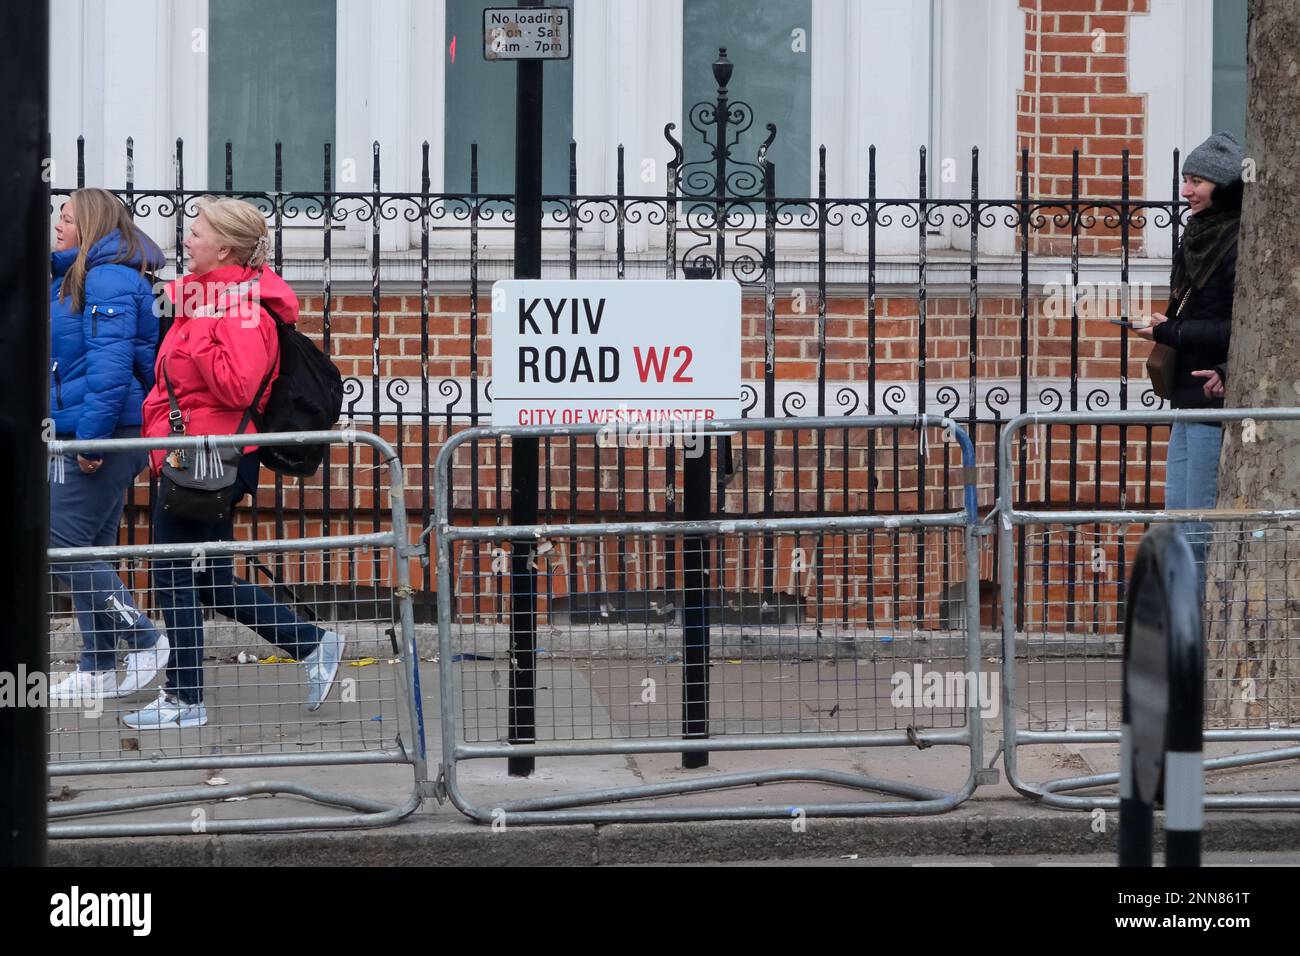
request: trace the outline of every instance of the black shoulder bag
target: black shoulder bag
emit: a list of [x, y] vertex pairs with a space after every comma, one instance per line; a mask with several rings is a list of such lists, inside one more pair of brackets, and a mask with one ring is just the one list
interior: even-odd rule
[[[1157, 342], [1149, 353], [1146, 364], [1148, 375], [1154, 392], [1158, 397], [1168, 400], [1173, 398], [1177, 384], [1177, 353], [1174, 348]], [[1192, 291], [1190, 285], [1172, 310], [1173, 315], [1167, 315], [1167, 320], [1172, 320], [1181, 316]]]
[[[220, 449], [206, 443], [199, 449], [174, 449], [166, 455], [162, 469], [159, 493], [163, 510], [176, 517], [207, 523], [225, 520], [233, 509], [238, 468], [244, 450], [239, 446]], [[163, 377], [170, 403], [170, 434], [177, 437], [186, 435], [183, 415], [167, 371], [164, 366]], [[242, 434], [248, 425], [274, 370], [273, 366], [267, 372], [251, 404], [242, 417], [235, 434]]]

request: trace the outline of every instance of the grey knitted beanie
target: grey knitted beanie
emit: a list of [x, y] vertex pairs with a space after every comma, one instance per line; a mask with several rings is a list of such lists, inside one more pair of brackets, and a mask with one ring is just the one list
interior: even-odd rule
[[1241, 177], [1244, 154], [1242, 146], [1230, 132], [1216, 132], [1194, 149], [1186, 156], [1182, 168], [1182, 174], [1201, 177], [1218, 185], [1228, 185]]

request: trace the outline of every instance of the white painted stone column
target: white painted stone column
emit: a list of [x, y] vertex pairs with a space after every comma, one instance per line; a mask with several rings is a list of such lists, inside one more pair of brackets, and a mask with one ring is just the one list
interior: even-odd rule
[[[175, 184], [175, 143], [178, 136], [184, 140], [184, 170], [187, 189], [207, 186], [207, 0], [123, 0], [111, 7], [86, 0], [56, 0], [51, 9], [51, 142], [55, 168], [54, 186], [71, 188], [76, 186], [76, 137], [85, 135], [85, 185], [121, 189], [128, 179], [126, 138], [133, 138], [133, 179], [137, 188], [168, 188]], [[166, 249], [174, 248], [174, 218], [154, 214], [140, 217], [140, 226]], [[146, 205], [156, 211], [160, 200], [150, 197]]]
[[[339, 0], [337, 26], [337, 98], [338, 102], [336, 188], [341, 191], [371, 191], [373, 179], [373, 142], [380, 143], [380, 192], [419, 190], [419, 145], [424, 135], [414, 136], [410, 123], [412, 82], [411, 53], [414, 20], [411, 0]], [[404, 250], [410, 247], [411, 230], [399, 202], [397, 219], [380, 221], [380, 242], [382, 251]], [[363, 234], [368, 247], [373, 223], [358, 222], [350, 215], [347, 228]]]
[[[1212, 133], [1213, 6], [1210, 0], [1152, 0], [1150, 14], [1129, 17], [1129, 89], [1136, 94], [1146, 94], [1144, 198], [1168, 202], [1173, 199], [1173, 148], [1179, 147], [1182, 157]], [[1147, 255], [1165, 257], [1172, 256], [1172, 236], [1168, 225], [1156, 226], [1149, 215], [1146, 236]]]
[[[937, 52], [941, 80], [934, 102], [938, 113], [934, 194], [964, 200], [970, 197], [972, 147], [979, 148], [979, 187], [981, 199], [1014, 199], [1018, 194], [1016, 147], [1017, 92], [1023, 80], [1024, 15], [1015, 0], [992, 0], [979, 4], [942, 0], [941, 11], [942, 23]], [[993, 227], [980, 224], [979, 253], [1009, 255], [1015, 252], [1015, 228], [1003, 225], [1007, 214], [1015, 214], [1014, 208], [995, 209]], [[952, 248], [969, 250], [971, 230], [968, 224], [949, 230]], [[951, 158], [955, 181], [943, 182], [944, 162]], [[944, 215], [950, 223], [957, 210], [945, 207]]]
[[[437, 193], [444, 188], [445, 165], [443, 151], [445, 107], [445, 71], [447, 54], [445, 35], [445, 3], [440, 0], [432, 3], [416, 3], [412, 9], [410, 34], [411, 54], [409, 81], [411, 90], [408, 103], [411, 159], [412, 164], [410, 192], [419, 191], [420, 185], [422, 143], [427, 140], [429, 144], [430, 190]], [[418, 249], [421, 233], [420, 222], [414, 222], [410, 228], [410, 244]], [[445, 226], [450, 219], [439, 223]]]
[[[914, 197], [918, 189], [919, 147], [929, 140], [929, 5], [908, 0], [880, 0], [871, 4], [847, 3], [843, 36], [844, 132], [840, 161], [845, 169], [843, 185], [848, 195], [866, 197], [868, 189], [868, 148], [876, 144], [877, 194], [879, 198]], [[916, 252], [916, 228], [900, 225], [905, 209], [895, 208], [881, 211], [892, 217], [893, 225], [877, 228], [877, 253], [884, 255]], [[868, 229], [844, 224], [844, 248], [847, 253], [866, 254]]]
[[[579, 193], [615, 194], [617, 186], [617, 147], [621, 142], [625, 149], [625, 190], [628, 195], [662, 195], [667, 188], [666, 167], [674, 154], [662, 131], [665, 123], [676, 122], [680, 139], [681, 61], [681, 3], [646, 0], [577, 0], [575, 7], [574, 80], [574, 137], [578, 145]], [[663, 227], [647, 224], [648, 206], [638, 205], [641, 222], [625, 225], [625, 247], [629, 254], [663, 246]], [[601, 227], [606, 251], [616, 249], [616, 225], [611, 223]]]

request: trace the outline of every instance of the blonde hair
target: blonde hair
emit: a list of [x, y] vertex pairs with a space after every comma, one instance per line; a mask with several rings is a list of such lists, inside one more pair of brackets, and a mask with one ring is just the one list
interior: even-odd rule
[[79, 235], [77, 256], [65, 275], [59, 294], [60, 301], [72, 299], [72, 309], [79, 312], [85, 308], [84, 296], [87, 268], [87, 253], [95, 244], [115, 230], [120, 233], [121, 240], [116, 261], [129, 262], [138, 257], [141, 275], [145, 272], [143, 245], [130, 214], [121, 201], [105, 190], [96, 188], [83, 188], [73, 192], [68, 201], [72, 206]]
[[197, 202], [198, 213], [204, 216], [222, 244], [229, 246], [233, 250], [237, 263], [257, 269], [265, 264], [269, 257], [271, 247], [265, 218], [257, 208], [248, 202], [228, 197], [203, 196]]

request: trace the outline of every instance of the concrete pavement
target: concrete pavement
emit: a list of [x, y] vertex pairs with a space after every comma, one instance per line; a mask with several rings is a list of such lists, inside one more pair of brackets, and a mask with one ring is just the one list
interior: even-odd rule
[[[59, 820], [68, 823], [165, 821], [186, 827], [184, 836], [53, 840], [49, 857], [56, 864], [100, 865], [555, 864], [631, 864], [781, 860], [878, 861], [1113, 859], [1117, 816], [1046, 809], [1013, 791], [999, 762], [999, 778], [952, 812], [933, 816], [779, 819], [674, 823], [538, 826], [474, 824], [453, 807], [430, 799], [399, 823], [384, 828], [220, 835], [203, 831], [214, 821], [309, 816], [331, 819], [357, 812], [288, 795], [223, 799], [229, 787], [266, 779], [351, 795], [397, 807], [413, 794], [413, 770], [402, 764], [67, 775], [51, 781], [59, 806], [187, 788], [213, 793], [213, 798], [176, 806]], [[390, 743], [401, 718], [391, 701], [400, 677], [394, 663], [380, 660], [342, 673], [353, 681], [348, 699], [334, 699], [315, 716], [302, 713], [296, 664], [208, 664], [212, 722], [200, 730], [128, 735], [117, 721], [121, 711], [145, 701], [113, 702], [98, 719], [58, 710], [52, 716], [60, 758], [131, 756], [351, 750], [375, 752]], [[682, 771], [677, 754], [607, 755], [540, 759], [531, 779], [507, 777], [503, 759], [461, 762], [459, 776], [466, 799], [488, 808], [525, 798], [647, 783], [708, 779], [729, 772], [813, 766], [950, 791], [960, 788], [968, 769], [964, 750], [908, 747], [714, 753], [706, 769]], [[885, 729], [915, 717], [892, 706], [887, 670], [844, 662], [753, 662], [715, 663], [715, 724], [732, 732]], [[680, 701], [641, 701], [645, 676], [668, 688], [670, 660], [645, 665], [551, 659], [538, 674], [549, 709], [539, 709], [539, 728], [575, 738], [667, 732]], [[1207, 812], [1205, 844], [1208, 853], [1268, 853], [1274, 862], [1300, 862], [1300, 811]], [[782, 809], [883, 799], [879, 796], [819, 783], [783, 783], [644, 801], [640, 805], [714, 807], [737, 803]], [[461, 733], [472, 742], [497, 740], [504, 708], [498, 661], [462, 661]], [[1099, 744], [1021, 748], [1019, 763], [1024, 778], [1033, 781], [1114, 770], [1117, 747]], [[1300, 762], [1288, 761], [1212, 773], [1206, 778], [1209, 793], [1300, 793]], [[1079, 712], [1081, 719], [1110, 720], [1106, 703], [1087, 714], [1049, 667], [1042, 671], [1045, 686], [1063, 688], [1057, 699], [1024, 687], [1025, 717]], [[423, 701], [432, 767], [439, 763], [438, 664], [421, 666]], [[986, 720], [985, 763], [1000, 740], [1000, 720]], [[930, 725], [945, 726], [941, 711], [930, 714]]]

